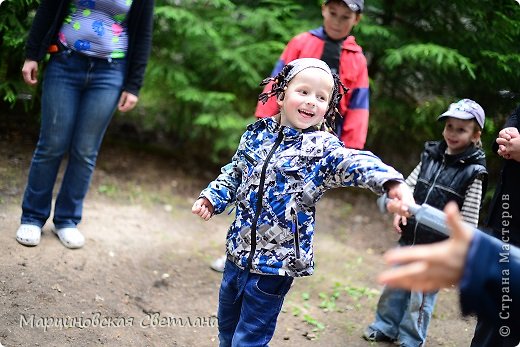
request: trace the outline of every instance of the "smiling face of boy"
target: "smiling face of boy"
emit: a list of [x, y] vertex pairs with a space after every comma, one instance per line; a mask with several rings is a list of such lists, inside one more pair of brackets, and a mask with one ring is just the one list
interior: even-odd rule
[[353, 11], [346, 5], [341, 2], [332, 1], [322, 6], [323, 26], [326, 33], [333, 40], [339, 40], [348, 36], [354, 26], [358, 24], [361, 18], [361, 14]]
[[283, 99], [277, 101], [281, 109], [281, 117], [280, 121], [281, 125], [285, 125], [298, 130], [302, 130], [318, 124], [322, 121], [329, 105], [334, 83], [332, 76], [321, 68], [306, 68], [297, 74], [289, 83], [284, 93]]
[[447, 144], [447, 152], [452, 155], [462, 153], [470, 144], [475, 143], [480, 139], [481, 132], [474, 120], [464, 120], [451, 117], [446, 117], [445, 126], [442, 134]]

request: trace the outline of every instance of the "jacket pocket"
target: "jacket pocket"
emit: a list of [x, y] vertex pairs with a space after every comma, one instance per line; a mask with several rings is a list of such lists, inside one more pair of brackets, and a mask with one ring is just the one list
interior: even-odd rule
[[239, 166], [242, 171], [243, 177], [246, 178], [250, 177], [255, 172], [256, 168], [260, 166], [263, 162], [263, 160], [259, 154], [252, 149], [247, 147], [241, 148], [238, 152], [239, 162]]

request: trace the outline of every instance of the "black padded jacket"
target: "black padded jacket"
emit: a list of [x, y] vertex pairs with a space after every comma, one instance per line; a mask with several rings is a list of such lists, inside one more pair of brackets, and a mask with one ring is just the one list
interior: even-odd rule
[[[472, 146], [461, 153], [456, 155], [450, 155], [445, 153], [447, 146], [445, 141], [432, 141], [425, 144], [425, 148], [421, 155], [421, 168], [414, 191], [414, 198], [418, 204], [426, 203], [431, 206], [442, 210], [449, 201], [456, 201], [460, 210], [464, 202], [466, 192], [470, 184], [477, 178], [481, 179], [483, 183], [483, 195], [487, 186], [487, 174], [485, 158], [485, 154], [482, 149]], [[402, 234], [399, 243], [403, 245], [421, 244], [441, 241], [447, 237], [430, 228], [416, 223], [415, 218], [410, 217], [406, 226], [401, 225]]]

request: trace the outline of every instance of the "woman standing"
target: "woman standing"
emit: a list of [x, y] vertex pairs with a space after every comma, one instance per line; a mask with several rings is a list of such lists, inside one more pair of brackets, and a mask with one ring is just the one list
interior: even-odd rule
[[41, 126], [39, 140], [32, 159], [27, 185], [23, 199], [21, 223], [16, 236], [18, 243], [29, 246], [36, 246], [40, 243], [41, 229], [51, 214], [52, 194], [58, 171], [64, 155], [68, 154], [68, 161], [62, 183], [55, 202], [53, 219], [54, 231], [67, 248], [81, 248], [84, 244], [85, 238], [77, 228], [82, 216], [83, 201], [88, 190], [100, 146], [105, 132], [116, 108], [123, 112], [133, 109], [136, 105], [151, 47], [154, 0], [42, 0], [32, 25], [26, 45], [26, 58], [22, 70], [23, 77], [28, 86], [37, 84], [38, 64], [48, 51], [51, 55], [43, 76]]

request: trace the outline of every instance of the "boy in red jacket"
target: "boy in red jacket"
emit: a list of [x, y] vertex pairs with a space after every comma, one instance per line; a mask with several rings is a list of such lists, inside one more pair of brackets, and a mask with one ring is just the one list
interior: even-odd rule
[[[323, 26], [300, 34], [291, 39], [285, 48], [271, 75], [276, 76], [287, 63], [299, 58], [315, 58], [320, 59], [327, 63], [333, 72], [338, 74], [341, 81], [350, 91], [341, 101], [340, 110], [343, 120], [336, 120], [338, 124], [336, 132], [347, 148], [363, 149], [365, 144], [368, 126], [369, 110], [369, 85], [367, 63], [361, 47], [356, 43], [354, 36], [350, 35], [352, 28], [360, 22], [364, 5], [364, 0], [325, 0], [322, 6]], [[271, 100], [264, 105], [258, 102], [255, 114], [258, 118], [269, 117], [278, 113], [279, 109], [276, 100]], [[264, 90], [270, 90], [271, 86], [267, 85]]]

